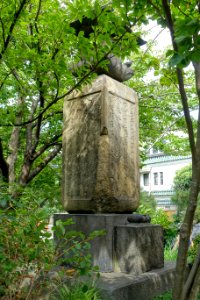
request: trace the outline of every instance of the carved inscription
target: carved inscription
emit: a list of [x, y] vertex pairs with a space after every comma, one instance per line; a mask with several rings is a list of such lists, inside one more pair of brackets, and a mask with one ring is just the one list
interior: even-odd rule
[[64, 153], [64, 188], [63, 186], [65, 197], [70, 200], [80, 200], [82, 201], [91, 199], [95, 183], [97, 165], [98, 145], [98, 135], [93, 133], [100, 130], [100, 104], [99, 97], [97, 94], [96, 100], [92, 97], [73, 99], [71, 104], [69, 100], [65, 105], [65, 120], [66, 128], [63, 135], [63, 142], [65, 146]]
[[130, 89], [122, 84], [115, 81], [106, 76], [103, 76], [98, 78], [95, 84], [88, 90], [87, 88], [81, 93], [76, 94], [66, 99], [64, 107], [63, 153], [63, 204], [65, 209], [70, 212], [81, 212], [116, 213], [129, 212], [133, 211], [138, 207], [139, 183], [138, 154], [138, 131], [137, 100], [135, 93]]
[[[112, 187], [113, 193], [116, 197], [122, 200], [127, 200], [127, 191], [129, 188], [127, 185], [127, 180], [129, 179], [133, 181], [135, 180], [138, 166], [137, 161], [137, 156], [136, 149], [134, 145], [136, 123], [135, 108], [135, 104], [132, 102], [112, 95], [107, 103], [108, 107], [108, 131], [110, 146], [110, 162], [111, 166], [110, 170], [110, 177], [114, 178]], [[132, 183], [133, 187], [134, 189], [134, 183]], [[131, 197], [130, 193], [128, 197]]]

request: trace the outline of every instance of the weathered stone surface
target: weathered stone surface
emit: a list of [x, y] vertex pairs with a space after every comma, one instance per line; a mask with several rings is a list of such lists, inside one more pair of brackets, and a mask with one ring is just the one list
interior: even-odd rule
[[115, 226], [114, 241], [115, 272], [122, 272], [133, 273], [137, 275], [148, 271], [154, 268], [160, 268], [164, 266], [164, 251], [163, 234], [163, 230], [160, 225], [144, 224], [138, 224], [120, 225], [116, 227]]
[[102, 298], [105, 300], [150, 300], [157, 296], [166, 292], [172, 289], [174, 283], [175, 275], [175, 263], [167, 262], [163, 268], [159, 269], [155, 269], [137, 276], [133, 274], [117, 273], [101, 273], [99, 280], [97, 281], [97, 285], [100, 289], [102, 293]]
[[[67, 219], [72, 218], [75, 224], [70, 226], [67, 226], [66, 230], [71, 230], [71, 229], [84, 232], [87, 235], [96, 230], [105, 230], [106, 232], [105, 236], [98, 237], [91, 241], [91, 247], [90, 252], [92, 256], [93, 266], [99, 266], [100, 272], [113, 272], [114, 268], [113, 253], [114, 227], [118, 225], [123, 225], [127, 223], [127, 217], [131, 215], [117, 214], [81, 214], [77, 215], [71, 214], [63, 214], [54, 214], [54, 223], [58, 220], [66, 221]], [[62, 243], [62, 241], [59, 242]]]
[[82, 92], [73, 93], [65, 99], [64, 108], [63, 154], [63, 205], [65, 209], [70, 212], [119, 213], [134, 211], [138, 207], [139, 195], [139, 177], [138, 154], [138, 110], [136, 93], [131, 89], [107, 76], [103, 75], [98, 77], [94, 83], [90, 86], [85, 87]]
[[91, 241], [91, 253], [94, 266], [98, 265], [101, 272], [123, 272], [136, 274], [140, 274], [149, 270], [152, 268], [158, 268], [162, 267], [164, 262], [163, 251], [163, 236], [162, 227], [158, 225], [146, 224], [131, 224], [127, 221], [131, 214], [81, 214], [77, 215], [71, 214], [54, 214], [54, 223], [58, 220], [66, 221], [67, 219], [72, 218], [75, 224], [67, 227], [66, 230], [71, 230], [82, 231], [87, 235], [96, 230], [100, 230], [104, 229], [106, 232], [105, 236], [98, 237]]

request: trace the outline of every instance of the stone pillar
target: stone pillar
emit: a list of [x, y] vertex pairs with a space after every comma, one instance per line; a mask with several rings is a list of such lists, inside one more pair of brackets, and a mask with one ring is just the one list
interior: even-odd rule
[[134, 211], [138, 207], [139, 197], [139, 175], [138, 152], [138, 106], [136, 93], [131, 89], [123, 84], [116, 81], [105, 75], [101, 75], [91, 85], [86, 87], [80, 92], [75, 92], [71, 94], [65, 99], [64, 106], [63, 154], [63, 205], [66, 211], [79, 213], [125, 213]]

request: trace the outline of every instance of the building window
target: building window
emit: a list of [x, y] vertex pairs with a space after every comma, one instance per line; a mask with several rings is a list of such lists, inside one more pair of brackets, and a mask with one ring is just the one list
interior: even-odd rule
[[163, 185], [163, 172], [160, 172], [160, 185]]
[[158, 173], [153, 173], [154, 177], [154, 185], [158, 185]]
[[148, 186], [149, 184], [149, 175], [150, 174], [147, 173], [143, 174], [143, 182], [144, 186]]

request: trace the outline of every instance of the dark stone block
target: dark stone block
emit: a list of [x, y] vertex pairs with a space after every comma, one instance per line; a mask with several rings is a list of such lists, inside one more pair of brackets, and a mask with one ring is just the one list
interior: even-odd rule
[[141, 223], [137, 224], [133, 224], [127, 225], [122, 225], [115, 227], [114, 239], [115, 263], [115, 271], [139, 274], [146, 272], [154, 268], [159, 268], [163, 267], [164, 263], [164, 250], [163, 235], [163, 231], [162, 227], [158, 225], [154, 225], [146, 223], [142, 224]]

